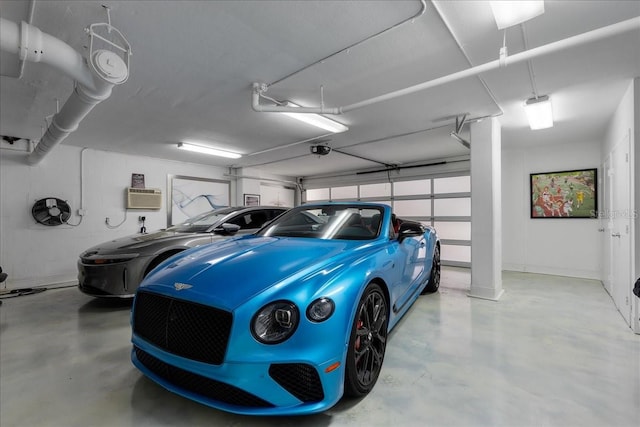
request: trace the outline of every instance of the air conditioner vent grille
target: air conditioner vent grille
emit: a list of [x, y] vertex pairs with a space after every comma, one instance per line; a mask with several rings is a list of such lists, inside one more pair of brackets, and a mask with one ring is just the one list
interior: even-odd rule
[[129, 187], [127, 190], [127, 209], [160, 209], [162, 206], [162, 193], [160, 189], [150, 189], [133, 188]]

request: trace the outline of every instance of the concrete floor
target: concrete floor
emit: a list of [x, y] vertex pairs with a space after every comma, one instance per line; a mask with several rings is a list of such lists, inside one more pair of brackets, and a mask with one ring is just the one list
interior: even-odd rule
[[0, 309], [0, 423], [1, 427], [24, 426], [299, 426], [606, 426], [640, 426], [640, 336], [632, 334], [599, 282], [561, 277], [505, 272], [503, 284], [506, 291], [499, 303], [466, 297], [470, 279], [468, 270], [445, 268], [439, 293], [421, 297], [390, 337], [382, 373], [373, 392], [362, 400], [341, 402], [326, 413], [303, 417], [255, 418], [224, 413], [172, 394], [143, 377], [130, 363], [129, 303], [92, 299], [73, 288], [51, 289], [38, 294], [6, 299]]

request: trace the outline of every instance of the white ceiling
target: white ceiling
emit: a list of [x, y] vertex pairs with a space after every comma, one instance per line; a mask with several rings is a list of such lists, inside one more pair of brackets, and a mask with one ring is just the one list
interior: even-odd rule
[[[270, 84], [267, 95], [312, 107], [320, 106], [322, 87], [325, 106], [343, 106], [414, 85], [498, 59], [505, 33], [497, 29], [487, 1], [426, 1], [424, 13], [399, 25], [422, 10], [421, 1], [83, 1], [35, 1], [32, 24], [84, 53], [88, 40], [83, 27], [108, 20], [104, 4], [110, 7], [111, 23], [123, 33], [133, 48], [129, 81], [115, 88], [111, 97], [96, 107], [63, 144], [219, 166], [255, 167], [280, 175], [307, 176], [378, 167], [384, 164], [404, 165], [469, 154], [469, 150], [449, 136], [454, 127], [455, 117], [466, 113], [470, 119], [498, 115], [503, 128], [503, 146], [600, 140], [630, 79], [640, 76], [640, 26], [635, 30], [481, 74], [333, 117], [351, 129], [330, 137], [331, 154], [322, 158], [309, 153], [310, 139], [323, 137], [324, 132], [276, 113], [258, 113], [251, 109], [251, 86], [254, 81]], [[56, 98], [63, 103], [72, 91], [73, 80], [47, 65], [26, 62], [21, 79], [17, 77], [21, 66], [14, 55], [3, 52], [0, 58], [0, 134], [39, 140], [45, 117], [55, 113]], [[509, 56], [524, 50], [529, 49], [640, 16], [640, 1], [546, 1], [544, 15], [505, 31]], [[535, 94], [551, 96], [556, 120], [554, 128], [536, 131], [529, 130], [522, 108], [523, 101]], [[245, 156], [235, 161], [176, 150], [176, 143], [186, 139], [199, 140], [214, 147], [241, 152]], [[11, 21], [28, 20], [30, 2], [0, 0], [0, 16]], [[385, 32], [362, 43], [358, 42], [391, 27]]]

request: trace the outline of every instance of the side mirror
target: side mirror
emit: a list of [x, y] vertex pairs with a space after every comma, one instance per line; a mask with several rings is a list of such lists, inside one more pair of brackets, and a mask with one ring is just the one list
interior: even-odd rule
[[242, 228], [238, 225], [227, 223], [223, 223], [221, 226], [217, 227], [212, 231], [217, 234], [225, 234], [232, 235], [236, 233]]
[[398, 234], [398, 239], [400, 243], [408, 237], [416, 237], [424, 235], [424, 230], [423, 226], [419, 223], [409, 222], [403, 222], [400, 227]]

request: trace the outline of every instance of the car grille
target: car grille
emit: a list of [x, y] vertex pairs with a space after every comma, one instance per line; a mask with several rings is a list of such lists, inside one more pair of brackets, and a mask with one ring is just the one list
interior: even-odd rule
[[232, 323], [232, 316], [230, 312], [203, 305], [146, 292], [139, 292], [135, 300], [133, 326], [134, 334], [173, 354], [194, 360], [216, 365], [221, 364], [224, 359]]
[[139, 348], [135, 347], [135, 353], [138, 361], [151, 371], [163, 379], [178, 387], [210, 399], [233, 405], [247, 407], [272, 407], [275, 406], [253, 395], [231, 385], [195, 374], [168, 364], [150, 355]]
[[269, 369], [269, 375], [292, 395], [304, 402], [317, 402], [322, 400], [324, 396], [322, 385], [316, 369], [309, 365], [305, 364], [297, 364], [272, 364]]

